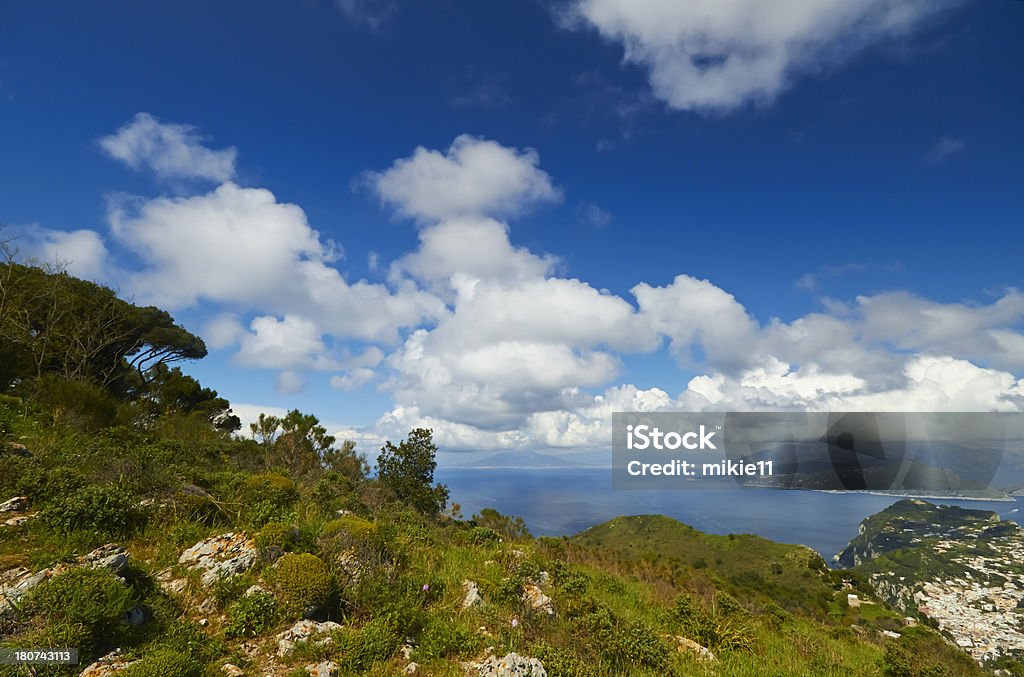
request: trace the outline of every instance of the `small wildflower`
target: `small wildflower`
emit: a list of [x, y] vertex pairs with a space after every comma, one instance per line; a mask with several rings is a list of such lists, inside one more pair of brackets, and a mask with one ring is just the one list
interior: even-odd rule
[[430, 588], [429, 584], [425, 584], [427, 583], [423, 584], [422, 589], [423, 592], [428, 592]]
[[518, 620], [517, 618], [513, 618], [511, 621], [511, 625], [514, 629], [515, 628], [518, 626]]

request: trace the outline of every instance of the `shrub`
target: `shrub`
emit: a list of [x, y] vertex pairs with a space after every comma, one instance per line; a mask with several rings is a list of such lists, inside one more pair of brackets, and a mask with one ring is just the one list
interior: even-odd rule
[[474, 526], [472, 531], [469, 534], [469, 541], [475, 545], [485, 545], [489, 543], [497, 543], [503, 539], [493, 528], [488, 528], [485, 526]]
[[554, 647], [541, 641], [530, 649], [529, 654], [541, 660], [549, 677], [594, 677], [598, 674], [591, 660], [582, 659], [573, 651], [560, 647]]
[[199, 677], [202, 673], [202, 666], [189, 654], [166, 647], [160, 647], [143, 657], [140, 661], [133, 663], [119, 673], [120, 677]]
[[147, 515], [138, 505], [134, 496], [122, 488], [111, 485], [102, 486], [90, 485], [60, 498], [43, 510], [43, 521], [56, 530], [67, 533], [79, 530], [88, 530], [123, 538], [127, 538], [145, 526]]
[[51, 415], [54, 421], [68, 426], [85, 430], [94, 430], [114, 424], [118, 413], [118, 402], [109, 392], [98, 386], [83, 380], [68, 379], [48, 374], [37, 379], [27, 386], [31, 399]]
[[347, 593], [348, 610], [356, 617], [368, 618], [387, 618], [399, 634], [403, 636], [418, 634], [424, 617], [422, 583], [409, 577], [393, 573], [389, 575], [381, 570], [376, 570], [363, 577]]
[[57, 575], [39, 585], [28, 594], [24, 607], [27, 611], [59, 629], [63, 625], [78, 626], [81, 630], [80, 642], [84, 645], [83, 650], [104, 641], [113, 639], [128, 627], [121, 623], [122, 616], [134, 605], [134, 597], [130, 589], [104, 569], [79, 567]]
[[335, 634], [341, 656], [342, 667], [349, 670], [364, 671], [371, 669], [376, 662], [389, 660], [398, 648], [401, 638], [393, 620], [386, 617], [379, 617], [370, 620], [359, 629], [346, 628]]
[[249, 504], [264, 503], [280, 508], [288, 507], [298, 499], [299, 495], [295, 483], [285, 476], [275, 472], [268, 472], [248, 476], [240, 489], [238, 499]]
[[269, 593], [258, 591], [243, 597], [230, 606], [228, 612], [228, 620], [225, 630], [228, 637], [238, 637], [242, 636], [251, 637], [257, 636], [274, 625], [279, 618], [280, 608], [276, 599]]
[[283, 522], [269, 522], [255, 535], [255, 540], [258, 546], [263, 549], [275, 548], [279, 548], [284, 551], [288, 551], [294, 546], [299, 534], [297, 527], [293, 525]]
[[351, 514], [339, 517], [326, 523], [321, 530], [321, 538], [330, 538], [342, 533], [358, 540], [367, 540], [377, 536], [377, 525], [369, 520]]
[[278, 561], [273, 574], [274, 583], [277, 588], [289, 611], [303, 611], [310, 608], [321, 607], [328, 603], [334, 588], [331, 575], [324, 561], [312, 554], [303, 553], [301, 554], [287, 554]]

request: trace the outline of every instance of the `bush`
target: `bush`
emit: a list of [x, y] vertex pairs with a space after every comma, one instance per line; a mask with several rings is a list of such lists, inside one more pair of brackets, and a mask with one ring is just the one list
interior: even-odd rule
[[199, 677], [202, 673], [202, 666], [191, 655], [166, 647], [160, 647], [145, 656], [139, 661], [129, 665], [126, 669], [119, 673], [120, 677]]
[[60, 498], [43, 510], [42, 518], [44, 522], [56, 530], [66, 533], [82, 530], [92, 531], [126, 539], [146, 525], [147, 514], [138, 506], [136, 498], [129, 492], [119, 487], [111, 485], [100, 486], [92, 484]]
[[535, 645], [530, 649], [529, 654], [541, 660], [549, 677], [594, 677], [598, 674], [591, 660], [582, 659], [571, 650], [560, 647], [554, 647], [542, 642]]
[[31, 399], [51, 415], [55, 422], [84, 430], [94, 430], [113, 425], [116, 421], [118, 410], [118, 402], [109, 392], [98, 386], [83, 380], [67, 379], [53, 375], [44, 375], [26, 386]]
[[290, 550], [294, 545], [297, 540], [299, 533], [298, 529], [293, 525], [283, 522], [269, 522], [256, 534], [255, 539], [258, 546], [262, 549], [279, 548], [284, 551]]
[[301, 612], [309, 609], [326, 605], [330, 599], [334, 589], [332, 577], [324, 561], [312, 554], [303, 553], [301, 554], [286, 554], [278, 561], [273, 574], [274, 583], [285, 603], [287, 610]]
[[321, 530], [321, 538], [330, 538], [342, 533], [358, 540], [368, 540], [377, 536], [377, 525], [369, 520], [351, 514], [339, 517], [326, 523]]
[[243, 597], [230, 606], [228, 612], [228, 620], [225, 630], [228, 637], [254, 637], [274, 626], [280, 616], [280, 607], [274, 596], [268, 593], [258, 591]]
[[295, 483], [285, 476], [275, 472], [268, 472], [248, 476], [242, 486], [239, 493], [239, 499], [249, 503], [263, 502], [277, 507], [284, 508], [289, 506], [297, 500], [299, 496]]
[[57, 575], [40, 584], [29, 593], [25, 602], [25, 608], [27, 612], [40, 618], [57, 629], [61, 626], [79, 626], [81, 633], [80, 642], [84, 651], [102, 642], [114, 639], [127, 628], [121, 621], [123, 615], [134, 606], [135, 600], [130, 589], [104, 569], [79, 567]]
[[343, 668], [356, 671], [368, 671], [377, 662], [387, 661], [399, 647], [401, 637], [392, 619], [385, 617], [373, 618], [358, 629], [346, 628], [335, 635], [342, 658], [341, 663]]

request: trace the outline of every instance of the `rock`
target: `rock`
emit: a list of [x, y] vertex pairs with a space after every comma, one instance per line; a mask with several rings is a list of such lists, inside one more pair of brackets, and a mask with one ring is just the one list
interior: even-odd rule
[[847, 596], [848, 606], [851, 608], [857, 608], [861, 606], [861, 602], [857, 594], [849, 593]]
[[402, 670], [402, 674], [407, 675], [412, 675], [417, 674], [420, 666], [416, 662], [411, 662]]
[[329, 621], [318, 623], [311, 620], [300, 620], [287, 630], [277, 635], [278, 647], [277, 656], [284, 656], [291, 652], [297, 643], [310, 640], [318, 635], [330, 633], [341, 628], [339, 624]]
[[1, 523], [0, 524], [5, 527], [18, 527], [28, 522], [36, 517], [36, 514], [28, 514], [24, 515], [19, 515], [8, 519]]
[[400, 652], [404, 660], [409, 661], [414, 650], [414, 648], [411, 644], [407, 643], [401, 647]]
[[536, 585], [543, 586], [550, 584], [551, 578], [549, 572], [545, 571], [540, 571], [535, 581]]
[[677, 636], [670, 638], [676, 642], [678, 651], [688, 651], [694, 653], [698, 660], [704, 662], [716, 662], [717, 660], [714, 654], [710, 650], [696, 642], [686, 637]]
[[353, 550], [347, 550], [338, 555], [337, 560], [341, 574], [340, 578], [348, 585], [354, 585], [358, 584], [364, 572], [365, 568], [364, 564]]
[[105, 568], [116, 575], [120, 575], [128, 568], [129, 555], [125, 548], [113, 543], [101, 546], [79, 559], [80, 564], [91, 566], [98, 568]]
[[245, 597], [248, 597], [258, 593], [271, 594], [269, 590], [258, 584], [254, 584], [247, 589], [244, 594]]
[[310, 677], [335, 677], [339, 672], [339, 666], [331, 661], [324, 661], [318, 664], [310, 664], [305, 666], [305, 670], [309, 673]]
[[199, 613], [210, 614], [217, 610], [217, 600], [213, 597], [206, 598], [199, 606], [198, 609]]
[[464, 580], [462, 583], [465, 594], [462, 603], [462, 608], [468, 608], [481, 605], [483, 604], [483, 600], [479, 592], [478, 586], [475, 582], [468, 580]]
[[128, 610], [122, 617], [122, 622], [123, 622], [131, 626], [137, 626], [142, 625], [145, 621], [145, 614], [143, 609], [139, 606], [135, 606]]
[[525, 585], [522, 600], [529, 605], [533, 610], [542, 612], [551, 615], [555, 614], [551, 598], [545, 595], [541, 589], [535, 585]]
[[230, 663], [226, 663], [221, 667], [221, 671], [228, 677], [245, 677], [245, 672], [238, 667]]
[[15, 512], [22, 512], [28, 509], [30, 502], [28, 497], [24, 496], [17, 496], [1, 503], [0, 504], [0, 513]]
[[539, 659], [526, 657], [512, 652], [499, 659], [493, 655], [483, 661], [466, 665], [470, 675], [482, 677], [547, 677], [546, 671]]
[[128, 661], [121, 657], [121, 649], [117, 648], [88, 666], [80, 673], [80, 677], [107, 677], [122, 671], [136, 661]]
[[202, 585], [209, 587], [220, 578], [234, 576], [246, 571], [257, 562], [258, 551], [255, 542], [244, 533], [230, 532], [202, 540], [183, 552], [179, 558], [180, 563], [195, 569], [206, 570], [201, 579]]
[[33, 574], [22, 567], [5, 572], [4, 576], [8, 578], [8, 582], [0, 585], [0, 618], [4, 617], [13, 610], [19, 599], [35, 587], [52, 576], [65, 570], [65, 566], [58, 565], [57, 567], [47, 568]]
[[897, 639], [901, 637], [901, 633], [896, 632], [888, 630], [882, 630], [882, 634], [887, 637], [894, 639]]

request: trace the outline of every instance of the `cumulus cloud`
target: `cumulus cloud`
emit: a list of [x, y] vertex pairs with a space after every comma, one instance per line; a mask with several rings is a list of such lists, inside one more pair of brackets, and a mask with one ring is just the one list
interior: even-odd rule
[[295, 315], [287, 315], [280, 319], [270, 316], [255, 317], [250, 326], [250, 332], [241, 337], [241, 345], [237, 358], [238, 362], [245, 366], [287, 370], [304, 369], [332, 370], [337, 365], [328, 356], [326, 347], [322, 339], [322, 332], [315, 321]]
[[399, 328], [417, 325], [442, 311], [441, 303], [435, 297], [415, 289], [391, 290], [382, 285], [360, 281], [350, 284], [331, 264], [338, 249], [311, 227], [302, 208], [278, 201], [271, 191], [225, 183], [208, 193], [184, 197], [112, 201], [108, 218], [114, 238], [138, 255], [144, 267], [127, 275], [126, 286], [143, 301], [173, 309], [192, 306], [204, 300], [230, 305], [238, 311], [293, 313], [315, 319], [322, 330], [335, 336], [390, 342], [397, 339]]
[[[242, 187], [227, 179], [214, 190], [186, 196], [112, 199], [109, 215], [112, 237], [137, 257], [138, 266], [123, 274], [124, 287], [142, 301], [175, 308], [198, 305], [214, 309], [203, 333], [213, 348], [237, 347], [238, 365], [276, 370], [279, 393], [298, 392], [315, 373], [329, 373], [332, 388], [353, 391], [372, 384], [392, 398], [392, 408], [367, 430], [344, 429], [344, 436], [366, 440], [397, 439], [416, 426], [434, 427], [439, 443], [449, 449], [587, 448], [607, 446], [612, 411], [832, 409], [1008, 410], [1024, 406], [1024, 384], [1013, 375], [1024, 368], [1024, 295], [1012, 288], [986, 303], [942, 303], [899, 290], [843, 301], [825, 299], [822, 310], [791, 319], [758, 319], [735, 296], [708, 280], [681, 274], [662, 286], [641, 281], [622, 297], [566, 275], [559, 258], [515, 244], [507, 218], [562, 196], [534, 153], [463, 135], [445, 151], [419, 148], [384, 171], [366, 176], [369, 186], [398, 216], [416, 220], [420, 244], [391, 263], [386, 283], [348, 282], [337, 265], [339, 247], [313, 229], [301, 207], [279, 201], [269, 190]], [[695, 375], [680, 393], [621, 383], [630, 355], [662, 349]], [[104, 259], [103, 240], [89, 231], [41, 236], [36, 239], [93, 254], [84, 261]], [[813, 271], [814, 287], [822, 277], [855, 272], [853, 264]]]
[[494, 219], [479, 217], [457, 219], [436, 224], [420, 230], [420, 247], [395, 262], [390, 271], [393, 280], [409, 276], [435, 289], [456, 290], [469, 288], [479, 279], [514, 280], [528, 280], [546, 276], [557, 265], [557, 259], [548, 255], [539, 255], [511, 244], [507, 225]]
[[607, 40], [624, 46], [626, 61], [646, 67], [654, 94], [675, 110], [726, 111], [752, 103], [770, 102], [799, 78], [844, 61], [871, 44], [908, 33], [941, 10], [955, 4], [957, 0], [831, 0], [764, 2], [757, 0], [691, 0], [687, 2], [667, 2], [663, 0], [574, 0], [568, 18], [571, 25], [591, 27]]
[[99, 139], [99, 145], [109, 156], [126, 164], [134, 169], [149, 169], [161, 179], [198, 179], [221, 182], [234, 178], [237, 150], [231, 147], [215, 151], [205, 147], [196, 129], [190, 125], [163, 123], [148, 113], [141, 112], [113, 134]]
[[35, 226], [21, 232], [18, 244], [24, 246], [24, 253], [42, 263], [65, 267], [70, 274], [86, 279], [95, 280], [106, 279], [112, 265], [107, 248], [98, 232], [85, 229], [70, 231], [62, 231]]
[[372, 380], [375, 376], [375, 372], [371, 368], [362, 367], [349, 370], [342, 374], [334, 376], [330, 379], [330, 386], [337, 389], [347, 391], [356, 390]]
[[401, 216], [424, 222], [433, 222], [467, 217], [516, 215], [537, 204], [560, 201], [562, 195], [547, 173], [539, 168], [539, 155], [532, 149], [521, 150], [469, 135], [459, 135], [444, 153], [420, 147], [415, 150], [411, 157], [398, 160], [386, 171], [368, 173], [364, 178], [383, 203], [393, 208]]

